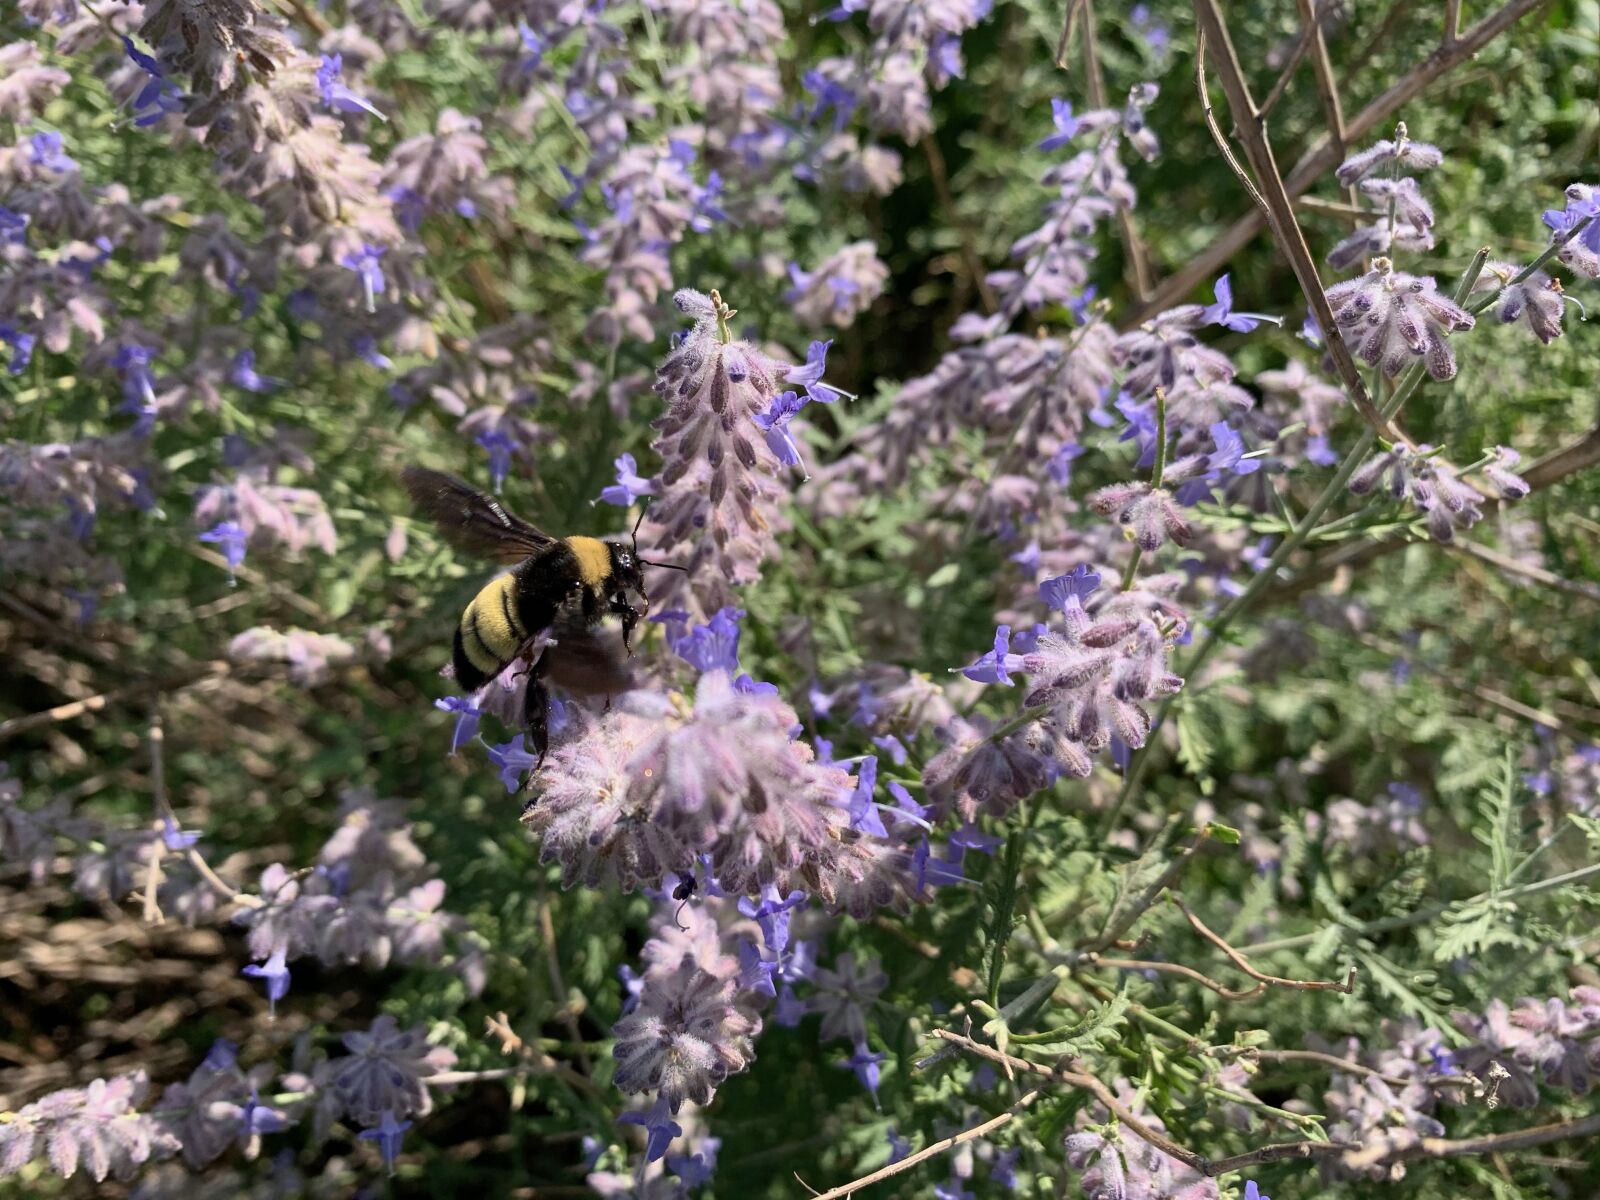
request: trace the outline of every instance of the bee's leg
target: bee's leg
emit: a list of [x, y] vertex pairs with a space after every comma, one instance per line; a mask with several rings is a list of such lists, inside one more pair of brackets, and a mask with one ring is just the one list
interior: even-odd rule
[[539, 756], [536, 768], [541, 767], [548, 751], [548, 733], [550, 696], [542, 678], [545, 668], [545, 657], [542, 653], [539, 660], [530, 667], [524, 701], [524, 723], [529, 747]]

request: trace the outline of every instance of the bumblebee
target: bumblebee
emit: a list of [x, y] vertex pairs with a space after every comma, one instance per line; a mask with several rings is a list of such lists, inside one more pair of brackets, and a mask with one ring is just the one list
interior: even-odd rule
[[449, 475], [412, 465], [402, 472], [401, 480], [418, 511], [432, 521], [453, 548], [514, 566], [485, 585], [464, 608], [454, 635], [452, 659], [456, 682], [467, 692], [476, 691], [521, 658], [529, 664], [524, 717], [529, 743], [542, 761], [548, 746], [549, 695], [544, 681], [547, 675], [580, 691], [610, 693], [626, 685], [626, 667], [594, 627], [608, 614], [620, 617], [623, 650], [631, 655], [631, 635], [649, 605], [641, 567], [650, 564], [637, 555], [637, 523], [628, 545], [579, 535], [557, 539], [507, 511], [497, 500]]

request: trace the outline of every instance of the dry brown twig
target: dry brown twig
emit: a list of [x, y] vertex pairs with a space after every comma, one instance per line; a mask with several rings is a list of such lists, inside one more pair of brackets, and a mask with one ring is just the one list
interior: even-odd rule
[[1208, 1176], [1217, 1176], [1254, 1164], [1339, 1152], [1357, 1148], [1353, 1143], [1302, 1141], [1269, 1144], [1245, 1153], [1214, 1160], [1190, 1150], [1152, 1127], [1125, 1105], [1105, 1083], [1093, 1075], [1064, 1065], [1073, 1061], [1067, 1057], [1051, 1067], [1003, 1053], [950, 1030], [932, 1030], [934, 1036], [958, 1046], [965, 1051], [993, 1062], [1008, 1064], [1013, 1070], [1045, 1077], [1052, 1081], [1088, 1091], [1120, 1122], [1157, 1150]]
[[856, 1191], [901, 1173], [960, 1144], [985, 1136], [1009, 1123], [1041, 1094], [1041, 1088], [1027, 1093], [1003, 1113], [983, 1123], [937, 1142], [898, 1161], [842, 1186], [819, 1194], [800, 1181], [812, 1194], [815, 1200], [843, 1200], [854, 1195]]
[[[1353, 142], [1378, 127], [1439, 78], [1468, 60], [1518, 21], [1550, 0], [1512, 0], [1469, 28], [1461, 37], [1442, 43], [1346, 122], [1345, 136]], [[1259, 211], [1247, 211], [1207, 248], [1158, 285], [1150, 296], [1123, 319], [1126, 326], [1136, 326], [1153, 315], [1182, 301], [1194, 288], [1215, 275], [1219, 269], [1267, 225]], [[1284, 181], [1289, 196], [1300, 196], [1341, 161], [1330, 137], [1323, 135], [1300, 157]]]
[[[1193, 0], [1204, 42], [1197, 54], [1197, 83], [1205, 95], [1204, 50], [1209, 49], [1215, 58], [1220, 81], [1225, 92], [1246, 157], [1255, 176], [1258, 191], [1252, 192], [1281, 252], [1287, 258], [1319, 328], [1323, 331], [1325, 346], [1347, 395], [1369, 425], [1391, 442], [1400, 440], [1369, 394], [1360, 371], [1335, 322], [1314, 260], [1294, 212], [1290, 193], [1279, 170], [1261, 118], [1252, 97], [1217, 0]], [[1242, 176], [1237, 163], [1225, 149], [1229, 164]], [[1214, 121], [1209, 123], [1215, 135], [1218, 131]]]
[[1347, 995], [1353, 993], [1357, 972], [1356, 965], [1349, 965], [1345, 981], [1319, 981], [1297, 980], [1269, 975], [1256, 969], [1245, 956], [1207, 926], [1177, 896], [1171, 896], [1172, 901], [1200, 936], [1218, 948], [1241, 971], [1264, 986], [1272, 986], [1305, 991], [1336, 991]]

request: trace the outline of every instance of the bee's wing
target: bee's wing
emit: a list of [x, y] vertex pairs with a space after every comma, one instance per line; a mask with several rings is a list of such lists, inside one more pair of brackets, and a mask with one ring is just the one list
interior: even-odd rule
[[556, 540], [508, 511], [494, 498], [449, 475], [421, 467], [411, 466], [402, 471], [401, 480], [417, 509], [431, 520], [450, 544], [463, 552], [503, 562], [517, 562], [547, 550]]
[[603, 626], [590, 626], [572, 604], [567, 604], [558, 615], [551, 628], [554, 641], [544, 649], [541, 664], [544, 678], [573, 694], [583, 696], [617, 696], [636, 687], [632, 662], [624, 647], [619, 629]]

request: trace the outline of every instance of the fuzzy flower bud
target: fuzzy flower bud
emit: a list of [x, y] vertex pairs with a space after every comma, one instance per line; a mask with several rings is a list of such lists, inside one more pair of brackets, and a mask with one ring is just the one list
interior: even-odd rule
[[1385, 375], [1396, 375], [1415, 358], [1422, 357], [1430, 375], [1440, 381], [1453, 377], [1456, 371], [1455, 355], [1446, 338], [1453, 332], [1472, 329], [1476, 320], [1453, 301], [1438, 292], [1435, 280], [1394, 271], [1388, 259], [1377, 259], [1373, 270], [1358, 278], [1328, 288], [1327, 297], [1338, 325], [1356, 355], [1371, 366], [1381, 363]]

